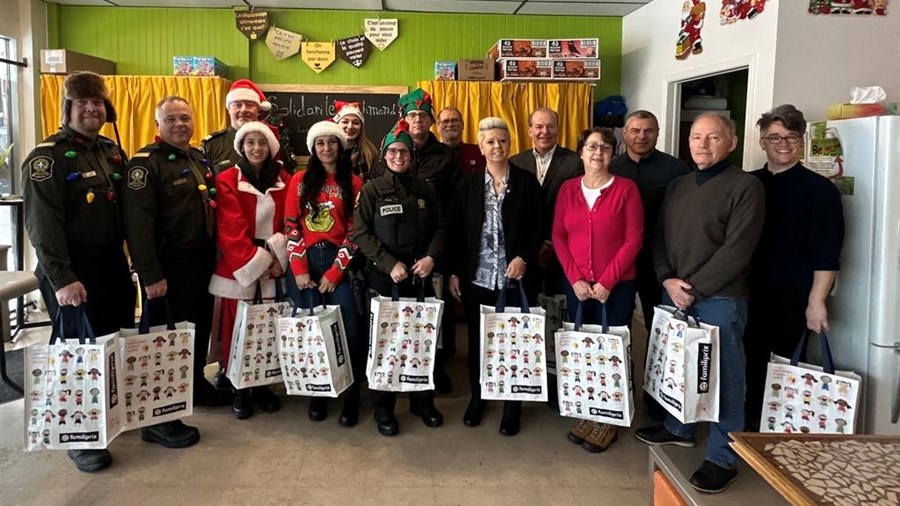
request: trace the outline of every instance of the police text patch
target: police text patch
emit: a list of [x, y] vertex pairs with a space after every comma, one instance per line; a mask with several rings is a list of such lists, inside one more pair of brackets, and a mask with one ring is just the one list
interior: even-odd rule
[[127, 186], [132, 189], [137, 190], [142, 189], [146, 186], [148, 170], [141, 166], [135, 166], [129, 170]]
[[403, 206], [398, 204], [399, 205], [386, 205], [380, 207], [380, 216], [386, 216], [396, 214], [403, 214]]
[[52, 176], [52, 167], [54, 162], [52, 158], [45, 156], [38, 156], [32, 160], [29, 166], [29, 175], [30, 179], [37, 182], [41, 182], [51, 178]]

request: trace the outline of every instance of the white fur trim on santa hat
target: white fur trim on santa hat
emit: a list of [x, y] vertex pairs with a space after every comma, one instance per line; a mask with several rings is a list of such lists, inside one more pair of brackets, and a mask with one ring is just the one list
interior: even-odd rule
[[263, 122], [256, 121], [246, 123], [236, 132], [233, 146], [236, 152], [243, 154], [241, 147], [244, 137], [251, 132], [258, 132], [263, 134], [267, 140], [269, 145], [269, 157], [273, 159], [277, 156], [280, 151], [280, 144], [276, 138], [271, 128]]
[[365, 120], [363, 115], [360, 109], [355, 105], [351, 103], [346, 104], [334, 115], [333, 120], [335, 123], [339, 123], [341, 119], [348, 115], [354, 115], [359, 118], [360, 122], [364, 124]]
[[348, 143], [346, 135], [341, 127], [334, 122], [325, 120], [316, 123], [308, 130], [307, 141], [307, 145], [310, 153], [314, 153], [314, 146], [316, 138], [326, 136], [334, 136], [339, 140], [343, 148], [347, 149]]
[[266, 100], [265, 96], [255, 83], [247, 79], [241, 79], [234, 82], [226, 96], [226, 108], [232, 103], [239, 100], [252, 102], [258, 104], [261, 111], [269, 111], [272, 105]]

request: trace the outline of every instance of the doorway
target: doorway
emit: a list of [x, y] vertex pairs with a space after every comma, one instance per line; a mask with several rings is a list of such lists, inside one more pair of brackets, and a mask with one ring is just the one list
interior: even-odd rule
[[677, 145], [676, 156], [693, 166], [688, 142], [691, 124], [701, 113], [713, 112], [728, 116], [735, 124], [738, 143], [736, 148], [729, 157], [730, 162], [740, 168], [744, 168], [744, 137], [746, 125], [749, 69], [744, 67], [725, 72], [696, 78], [675, 83], [677, 87], [678, 106], [675, 110], [677, 130]]

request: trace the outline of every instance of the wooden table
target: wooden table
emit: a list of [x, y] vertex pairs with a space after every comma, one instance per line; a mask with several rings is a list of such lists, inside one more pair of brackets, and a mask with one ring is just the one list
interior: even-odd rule
[[869, 435], [820, 435], [731, 433], [732, 448], [775, 489], [793, 505], [815, 505], [824, 504], [847, 505], [900, 505], [900, 437]]

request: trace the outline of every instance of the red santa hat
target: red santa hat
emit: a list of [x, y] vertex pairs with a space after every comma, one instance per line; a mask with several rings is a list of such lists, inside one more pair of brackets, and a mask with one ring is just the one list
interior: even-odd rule
[[245, 123], [235, 134], [234, 147], [235, 151], [243, 155], [242, 144], [244, 137], [251, 132], [257, 132], [262, 133], [268, 142], [269, 150], [269, 158], [274, 159], [277, 157], [280, 151], [280, 144], [277, 137], [275, 128], [263, 122], [257, 121]]
[[271, 105], [266, 99], [264, 95], [257, 85], [248, 79], [240, 79], [234, 82], [226, 96], [226, 107], [230, 106], [231, 103], [239, 100], [252, 102], [257, 104], [262, 111], [270, 111]]
[[333, 136], [337, 138], [344, 149], [347, 149], [348, 143], [346, 135], [341, 127], [331, 120], [324, 120], [316, 123], [309, 129], [307, 136], [307, 144], [310, 154], [314, 153], [314, 146], [316, 138], [321, 137]]
[[360, 103], [356, 102], [345, 102], [337, 100], [333, 104], [337, 112], [333, 118], [334, 123], [339, 123], [342, 118], [350, 114], [357, 116], [360, 120], [360, 122], [364, 124], [364, 117], [361, 111]]

